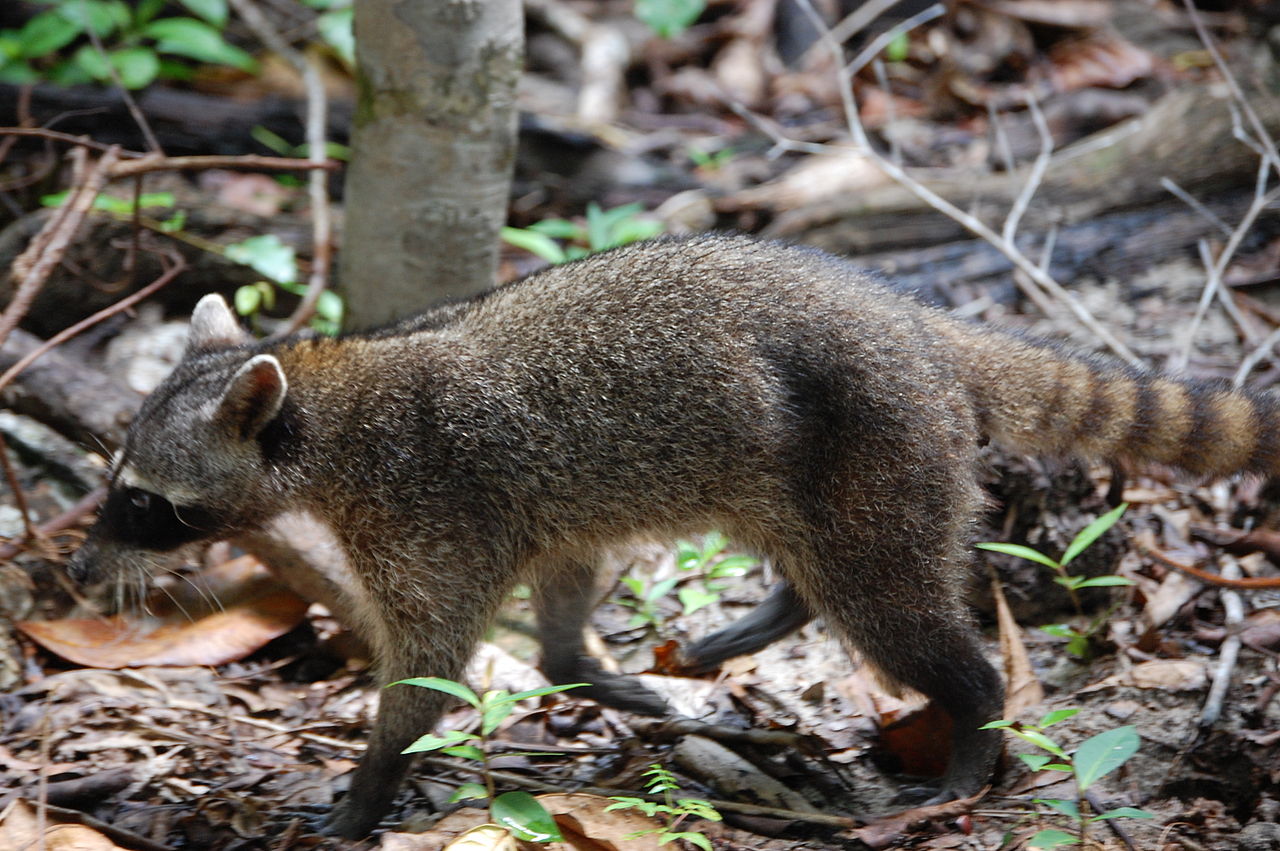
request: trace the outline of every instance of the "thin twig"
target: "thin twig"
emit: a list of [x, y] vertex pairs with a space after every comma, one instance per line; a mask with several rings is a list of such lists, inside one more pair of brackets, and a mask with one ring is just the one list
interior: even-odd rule
[[[1090, 331], [1119, 358], [1134, 366], [1142, 366], [1142, 361], [1104, 326], [1070, 293], [1026, 256], [1016, 245], [1005, 239], [976, 217], [960, 209], [909, 175], [906, 171], [877, 152], [869, 142], [858, 112], [851, 81], [842, 74], [840, 89], [848, 130], [854, 143], [873, 165], [923, 201], [995, 247], [1033, 282], [1041, 287], [1070, 310], [1081, 324]], [[798, 0], [800, 6], [822, 30], [821, 37], [839, 66], [841, 59], [840, 45], [834, 41], [809, 0]], [[1037, 300], [1031, 285], [1014, 275], [1015, 282], [1030, 297]]]
[[28, 353], [11, 366], [0, 378], [0, 390], [7, 386], [12, 380], [34, 361], [47, 352], [90, 327], [134, 305], [170, 283], [176, 276], [187, 268], [187, 262], [175, 251], [166, 254], [173, 265], [147, 286], [61, 331]]
[[1198, 252], [1206, 273], [1206, 282], [1192, 318], [1184, 335], [1183, 344], [1170, 363], [1170, 369], [1174, 372], [1184, 371], [1189, 361], [1195, 338], [1200, 325], [1221, 285], [1220, 279], [1207, 241], [1201, 238], [1197, 243]]
[[24, 529], [22, 537], [28, 540], [34, 540], [38, 538], [38, 532], [31, 519], [30, 508], [10, 458], [7, 443], [0, 433], [0, 463], [18, 509], [20, 513]]
[[109, 74], [130, 114], [141, 133], [148, 148], [149, 152], [162, 155], [164, 153], [150, 125], [123, 81], [114, 64], [110, 59], [98, 33], [89, 18], [87, 4], [82, 2], [78, 6], [85, 17], [82, 21], [84, 31], [88, 34], [91, 43]]
[[1229, 237], [1232, 231], [1231, 227], [1227, 224], [1211, 210], [1174, 181], [1167, 177], [1162, 177], [1160, 181], [1161, 186], [1221, 231], [1223, 235]]
[[895, 39], [919, 26], [944, 14], [945, 9], [942, 3], [936, 3], [900, 22], [875, 38], [859, 52], [857, 56], [845, 67], [845, 73], [852, 77], [857, 74]]
[[[37, 526], [35, 530], [37, 539], [49, 537], [67, 529], [86, 515], [95, 510], [105, 497], [107, 489], [104, 485], [93, 490], [65, 512], [46, 522]], [[29, 534], [0, 543], [0, 561], [12, 558], [19, 553], [30, 538]]]
[[26, 270], [0, 320], [0, 345], [23, 318], [53, 269], [64, 255], [78, 229], [107, 180], [108, 173], [118, 154], [115, 150], [108, 150], [89, 170], [75, 191], [68, 195], [56, 216], [42, 230], [43, 240], [38, 236], [14, 262], [14, 271]]
[[231, 4], [242, 19], [271, 50], [291, 64], [302, 77], [307, 95], [307, 111], [306, 130], [309, 162], [315, 170], [310, 173], [309, 190], [312, 224], [312, 264], [307, 288], [300, 302], [277, 337], [296, 332], [309, 321], [328, 283], [332, 246], [332, 232], [326, 174], [321, 169], [326, 160], [327, 101], [321, 77], [315, 62], [293, 47], [285, 40], [251, 0], [231, 0]]
[[1245, 116], [1262, 148], [1260, 153], [1280, 176], [1280, 153], [1265, 126], [1249, 102], [1234, 75], [1222, 56], [1204, 23], [1193, 0], [1184, 0], [1191, 21], [1201, 42], [1209, 53], [1227, 85], [1233, 99]]
[[1011, 245], [1015, 244], [1017, 228], [1031, 201], [1040, 186], [1051, 159], [1054, 144], [1052, 134], [1034, 96], [1028, 92], [1025, 101], [1040, 140], [1040, 149], [1020, 192], [1006, 217], [1002, 230], [1002, 238]]
[[[1213, 675], [1213, 681], [1198, 723], [1201, 729], [1206, 729], [1214, 725], [1221, 716], [1222, 708], [1229, 687], [1241, 644], [1240, 629], [1244, 619], [1244, 605], [1239, 592], [1224, 588], [1220, 593], [1224, 610], [1227, 635], [1219, 649], [1219, 660]], [[1223, 577], [1229, 579], [1241, 579], [1241, 571], [1235, 559], [1224, 556]]]

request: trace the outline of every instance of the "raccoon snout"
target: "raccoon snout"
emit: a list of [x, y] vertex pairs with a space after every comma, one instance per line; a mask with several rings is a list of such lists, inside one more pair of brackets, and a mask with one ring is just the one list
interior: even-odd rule
[[100, 578], [101, 572], [96, 550], [97, 549], [93, 544], [86, 542], [71, 556], [66, 565], [66, 573], [71, 580], [78, 585], [90, 584]]

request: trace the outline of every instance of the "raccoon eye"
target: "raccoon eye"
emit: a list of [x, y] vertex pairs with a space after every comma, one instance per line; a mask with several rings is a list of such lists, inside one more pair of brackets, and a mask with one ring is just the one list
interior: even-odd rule
[[147, 492], [134, 489], [129, 496], [129, 500], [132, 506], [141, 511], [149, 511], [151, 504], [151, 494]]

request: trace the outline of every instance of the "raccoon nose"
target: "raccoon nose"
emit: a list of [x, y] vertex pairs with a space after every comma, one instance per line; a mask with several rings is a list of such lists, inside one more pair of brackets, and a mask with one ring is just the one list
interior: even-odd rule
[[97, 567], [96, 548], [91, 544], [85, 543], [71, 556], [66, 565], [66, 572], [69, 578], [78, 585], [84, 585], [95, 579], [97, 574]]

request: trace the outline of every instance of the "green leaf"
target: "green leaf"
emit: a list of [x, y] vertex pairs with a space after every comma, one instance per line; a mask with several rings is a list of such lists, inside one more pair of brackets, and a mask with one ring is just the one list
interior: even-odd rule
[[78, 25], [84, 30], [90, 29], [100, 38], [105, 38], [111, 35], [116, 29], [128, 26], [130, 21], [130, 14], [128, 9], [123, 3], [100, 0], [75, 0], [59, 4], [57, 11], [66, 19]]
[[1031, 851], [1046, 851], [1066, 845], [1076, 843], [1077, 837], [1061, 830], [1050, 829], [1037, 832], [1027, 842], [1027, 848]]
[[1032, 772], [1039, 771], [1054, 758], [1046, 754], [1017, 754], [1018, 758], [1024, 762]]
[[1080, 819], [1080, 813], [1077, 805], [1075, 801], [1062, 799], [1047, 799], [1037, 798], [1033, 800], [1071, 818], [1076, 819]]
[[1041, 718], [1038, 724], [1039, 727], [1046, 728], [1074, 716], [1080, 712], [1080, 708], [1067, 708], [1049, 712]]
[[456, 745], [443, 748], [441, 752], [448, 755], [483, 763], [485, 758], [484, 753], [477, 747], [473, 745], [466, 744], [462, 745]]
[[679, 832], [663, 831], [659, 837], [659, 844], [666, 844], [675, 840], [682, 840], [706, 851], [713, 851], [713, 847], [709, 839], [704, 835], [699, 833], [684, 831]]
[[108, 58], [117, 71], [125, 87], [129, 89], [140, 89], [150, 84], [159, 75], [160, 65], [155, 52], [146, 47], [134, 47], [110, 51]]
[[613, 245], [625, 245], [655, 237], [663, 233], [666, 228], [665, 224], [659, 220], [647, 218], [634, 218], [618, 223], [613, 230], [611, 240]]
[[1076, 587], [1078, 588], [1101, 587], [1132, 586], [1135, 582], [1125, 577], [1114, 575], [1105, 575], [1102, 576], [1084, 579]]
[[1075, 628], [1067, 624], [1051, 624], [1040, 627], [1041, 631], [1056, 637], [1072, 639], [1078, 637], [1079, 635]]
[[19, 37], [23, 58], [41, 58], [53, 53], [73, 41], [83, 30], [83, 26], [78, 22], [69, 20], [54, 9], [32, 17], [20, 30]]
[[1087, 659], [1090, 655], [1090, 648], [1089, 637], [1085, 635], [1076, 635], [1069, 639], [1066, 645], [1066, 649], [1070, 654], [1082, 659]]
[[454, 803], [464, 800], [475, 799], [488, 799], [488, 789], [482, 784], [474, 782], [467, 782], [460, 785], [453, 795], [449, 798], [449, 802]]
[[331, 290], [323, 290], [320, 295], [316, 304], [316, 312], [321, 317], [336, 324], [341, 324], [345, 311], [345, 307], [342, 297], [337, 293]]
[[1135, 754], [1141, 742], [1135, 726], [1127, 725], [1094, 736], [1081, 743], [1074, 753], [1073, 762], [1077, 783], [1082, 793], [1099, 779], [1120, 766]]
[[1069, 575], [1067, 576], [1056, 576], [1053, 581], [1069, 589], [1074, 590], [1086, 581], [1085, 577]]
[[1016, 722], [1009, 720], [1001, 719], [984, 724], [978, 729], [1002, 729], [1014, 727]]
[[1025, 546], [1015, 544], [994, 542], [975, 543], [975, 548], [1006, 554], [1041, 564], [1056, 570], [1061, 566], [1052, 559], [1035, 549]]
[[703, 799], [687, 798], [681, 798], [676, 801], [685, 813], [700, 818], [718, 822], [724, 819], [711, 803]]
[[1050, 753], [1065, 759], [1067, 755], [1058, 744], [1042, 733], [1038, 731], [1030, 729], [1013, 730], [1017, 736], [1034, 745]]
[[573, 241], [586, 240], [586, 231], [582, 226], [574, 222], [559, 218], [543, 219], [532, 224], [526, 229], [557, 239], [563, 239]]
[[262, 292], [254, 285], [245, 285], [238, 288], [234, 295], [234, 307], [237, 313], [242, 316], [250, 316], [256, 313], [262, 305]]
[[591, 685], [590, 683], [575, 683], [573, 684], [563, 684], [522, 691], [510, 695], [508, 699], [513, 702], [518, 702], [523, 700], [562, 692], [576, 688], [587, 687]]
[[286, 245], [273, 233], [249, 238], [239, 243], [228, 245], [225, 250], [226, 257], [235, 262], [249, 266], [266, 277], [279, 282], [294, 282], [297, 278], [297, 267], [293, 248]]
[[683, 615], [689, 615], [719, 599], [719, 593], [711, 593], [695, 587], [687, 587], [680, 589], [677, 596], [682, 606]]
[[635, 0], [635, 16], [662, 38], [670, 38], [681, 33], [697, 20], [705, 8], [706, 4], [705, 0]]
[[316, 23], [317, 29], [321, 37], [348, 66], [355, 66], [355, 43], [353, 31], [353, 7], [325, 12], [318, 17]]
[[218, 28], [224, 28], [227, 22], [228, 14], [227, 0], [178, 0], [189, 11], [206, 22]]
[[481, 726], [480, 731], [482, 736], [487, 737], [504, 721], [512, 714], [514, 706], [509, 700], [499, 699], [482, 701], [481, 718]]
[[503, 227], [501, 231], [501, 238], [510, 245], [527, 251], [541, 258], [554, 265], [562, 264], [568, 259], [563, 248], [553, 239], [548, 236], [529, 229], [520, 229], [508, 227]]
[[1083, 529], [1071, 542], [1061, 560], [1061, 564], [1065, 566], [1115, 524], [1128, 508], [1128, 503], [1123, 503], [1095, 520]]
[[401, 752], [405, 754], [434, 751], [456, 746], [461, 742], [476, 738], [473, 734], [455, 730], [445, 731], [444, 736], [436, 736], [432, 734], [427, 734], [420, 737]]
[[417, 677], [405, 679], [390, 683], [388, 686], [403, 685], [426, 688], [442, 692], [458, 698], [479, 709], [481, 705], [480, 697], [465, 685], [448, 679], [433, 677]]
[[218, 31], [201, 21], [191, 18], [163, 18], [152, 22], [143, 28], [142, 34], [157, 41], [157, 51], [212, 63], [229, 65], [250, 72], [256, 70], [256, 62], [245, 52], [227, 43]]
[[1130, 807], [1119, 807], [1097, 815], [1091, 818], [1090, 821], [1097, 821], [1124, 817], [1129, 818], [1152, 819], [1156, 817], [1153, 814], [1141, 809]]
[[645, 597], [649, 602], [655, 602], [664, 598], [671, 592], [679, 581], [680, 577], [670, 577], [654, 584], [649, 590]]
[[609, 228], [607, 219], [602, 209], [595, 201], [587, 203], [586, 212], [586, 223], [587, 243], [592, 252], [601, 251], [609, 247]]
[[517, 838], [527, 841], [540, 842], [561, 841], [562, 837], [554, 819], [537, 799], [525, 791], [514, 791], [501, 794], [492, 801], [489, 812], [495, 823], [507, 829]]
[[909, 51], [909, 43], [908, 34], [904, 31], [896, 35], [885, 48], [884, 53], [886, 59], [891, 62], [901, 62], [907, 58]]

